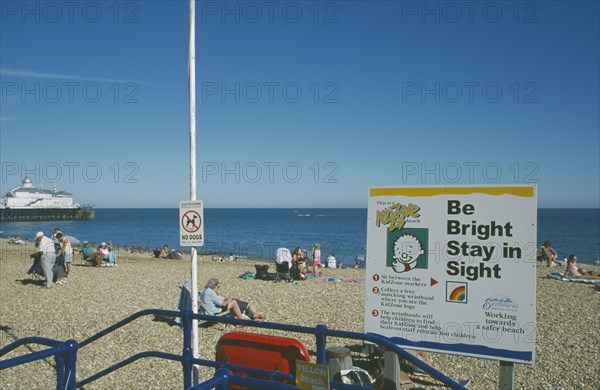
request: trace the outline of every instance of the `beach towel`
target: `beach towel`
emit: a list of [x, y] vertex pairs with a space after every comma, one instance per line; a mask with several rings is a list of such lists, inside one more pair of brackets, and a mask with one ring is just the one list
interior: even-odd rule
[[292, 263], [292, 259], [291, 254], [288, 248], [278, 248], [275, 255], [275, 261], [277, 264], [281, 264], [285, 262], [287, 262], [290, 266], [291, 269]]
[[556, 279], [562, 281], [576, 282], [580, 283], [593, 284], [598, 284], [600, 283], [600, 279], [584, 279], [568, 277], [564, 277], [564, 274], [559, 272], [555, 272], [547, 275], [548, 278], [551, 278]]
[[330, 277], [328, 278], [320, 278], [316, 280], [316, 282], [321, 284], [330, 283], [364, 283], [364, 278], [338, 278]]
[[256, 278], [256, 274], [248, 271], [239, 276], [239, 278], [241, 278], [245, 280], [253, 280]]

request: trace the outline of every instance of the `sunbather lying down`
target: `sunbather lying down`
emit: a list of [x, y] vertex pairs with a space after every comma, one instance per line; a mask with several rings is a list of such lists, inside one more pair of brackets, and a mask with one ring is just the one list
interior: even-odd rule
[[564, 272], [565, 277], [570, 276], [568, 277], [583, 279], [600, 279], [600, 272], [591, 272], [587, 271], [582, 268], [578, 267], [577, 262], [577, 257], [574, 255], [570, 255], [567, 261], [567, 265], [565, 273]]
[[249, 319], [260, 320], [266, 320], [267, 316], [264, 312], [258, 312], [253, 305], [247, 302], [231, 298], [225, 298], [219, 295], [220, 284], [219, 280], [215, 278], [210, 278], [205, 286], [205, 290], [200, 294], [200, 298], [208, 310], [213, 314], [221, 313], [221, 311], [228, 310], [233, 314], [235, 318], [249, 320]]

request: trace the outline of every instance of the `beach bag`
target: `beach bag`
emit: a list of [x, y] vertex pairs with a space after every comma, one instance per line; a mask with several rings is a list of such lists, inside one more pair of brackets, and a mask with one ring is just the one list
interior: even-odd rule
[[333, 380], [347, 384], [359, 385], [364, 387], [373, 388], [375, 381], [370, 375], [367, 371], [359, 367], [352, 367], [352, 369], [342, 370], [334, 376]]
[[270, 280], [269, 277], [268, 268], [269, 270], [269, 265], [255, 265], [256, 273], [256, 279], [263, 280]]
[[57, 266], [64, 267], [65, 263], [65, 257], [64, 253], [60, 253], [62, 254], [56, 256], [55, 262], [55, 266]]
[[292, 280], [301, 280], [300, 271], [297, 267], [295, 267], [290, 270], [290, 275]]

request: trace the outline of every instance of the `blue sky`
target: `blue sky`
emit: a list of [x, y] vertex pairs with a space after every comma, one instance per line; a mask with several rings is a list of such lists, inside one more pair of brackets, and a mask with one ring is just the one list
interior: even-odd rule
[[[539, 207], [600, 207], [599, 3], [594, 1], [482, 2], [344, 1], [202, 2], [196, 4], [197, 146], [197, 196], [208, 207], [366, 207], [369, 186], [485, 184], [537, 184]], [[188, 1], [46, 2], [1, 1], [0, 68], [1, 85], [0, 140], [2, 192], [17, 185], [26, 174], [44, 188], [56, 187], [74, 193], [78, 202], [104, 207], [178, 207], [178, 201], [189, 199], [188, 16]]]

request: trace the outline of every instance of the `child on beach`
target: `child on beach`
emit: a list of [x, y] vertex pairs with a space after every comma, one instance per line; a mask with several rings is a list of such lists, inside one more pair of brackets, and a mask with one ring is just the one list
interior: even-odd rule
[[312, 263], [313, 269], [313, 273], [314, 275], [318, 275], [318, 268], [321, 267], [321, 256], [320, 245], [319, 243], [315, 243], [313, 247], [313, 259]]
[[71, 267], [73, 252], [72, 246], [66, 237], [60, 232], [55, 236], [61, 244], [60, 254], [62, 254], [65, 265], [65, 272], [68, 277], [71, 273]]

